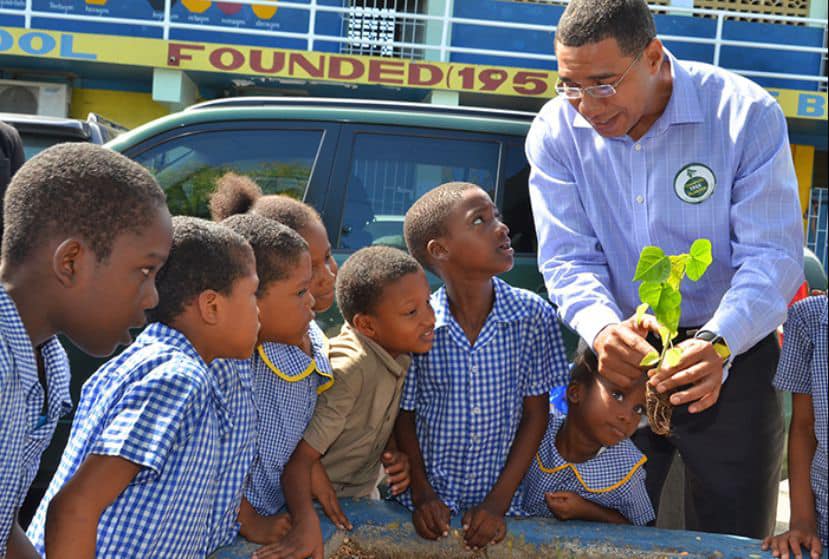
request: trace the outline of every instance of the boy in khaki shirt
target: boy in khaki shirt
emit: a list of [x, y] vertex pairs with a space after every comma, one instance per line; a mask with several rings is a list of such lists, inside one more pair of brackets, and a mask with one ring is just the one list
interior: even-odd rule
[[398, 451], [392, 433], [398, 410], [405, 374], [411, 360], [410, 353], [424, 353], [431, 349], [435, 317], [429, 302], [430, 290], [423, 268], [407, 253], [390, 247], [372, 246], [357, 251], [346, 261], [338, 273], [335, 290], [339, 307], [347, 323], [332, 341], [329, 356], [336, 382], [317, 401], [314, 415], [283, 473], [283, 489], [292, 519], [292, 529], [282, 541], [259, 551], [306, 557], [322, 557], [323, 545], [319, 521], [312, 504], [312, 496], [319, 500], [327, 516], [340, 528], [351, 528], [338, 503], [337, 496], [360, 497], [375, 494], [383, 466], [393, 494], [404, 492], [409, 483], [408, 458]]

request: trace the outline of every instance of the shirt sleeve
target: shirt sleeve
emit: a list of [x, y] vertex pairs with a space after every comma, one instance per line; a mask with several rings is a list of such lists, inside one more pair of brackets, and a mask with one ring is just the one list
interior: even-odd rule
[[643, 526], [655, 519], [655, 513], [651, 502], [647, 492], [645, 483], [646, 475], [644, 469], [640, 467], [626, 484], [622, 488], [620, 492], [620, 499], [617, 511], [624, 516], [632, 525]]
[[731, 265], [736, 271], [713, 317], [703, 328], [717, 333], [724, 338], [734, 356], [745, 352], [785, 321], [788, 303], [803, 280], [803, 229], [796, 177], [792, 160], [785, 118], [778, 104], [770, 99], [768, 104], [755, 104], [743, 127], [745, 144], [733, 184], [730, 214], [731, 226]]
[[530, 360], [526, 368], [529, 374], [523, 397], [548, 393], [553, 386], [566, 384], [569, 372], [565, 349], [556, 315], [552, 307], [544, 301], [539, 301], [540, 310], [538, 319], [534, 321], [534, 334], [531, 340], [528, 354]]
[[426, 356], [413, 356], [412, 360], [406, 374], [401, 395], [400, 404], [401, 410], [412, 411], [416, 410], [417, 392], [417, 370], [420, 359], [424, 359]]
[[801, 302], [791, 308], [790, 316], [784, 327], [784, 341], [778, 366], [773, 382], [774, 386], [780, 390], [797, 393], [812, 394], [811, 379], [810, 375], [813, 352], [813, 345], [810, 339], [801, 311], [806, 308]]
[[526, 154], [531, 167], [529, 182], [530, 200], [539, 243], [538, 264], [551, 300], [555, 303], [564, 321], [576, 330], [591, 346], [596, 335], [604, 326], [622, 321], [622, 314], [609, 290], [610, 280], [607, 260], [583, 207], [574, 177], [556, 153], [559, 149], [554, 138], [553, 125], [545, 119], [543, 110], [532, 125], [526, 141]]
[[363, 381], [363, 373], [360, 362], [349, 358], [332, 356], [331, 361], [335, 380], [331, 387], [318, 397], [313, 416], [305, 430], [303, 439], [320, 454], [324, 454], [337, 439], [345, 428], [347, 419], [362, 389]]
[[200, 428], [206, 408], [208, 388], [197, 381], [199, 374], [171, 364], [157, 368], [140, 382], [132, 384], [110, 411], [106, 427], [91, 447], [90, 454], [119, 456], [145, 468], [136, 481], [147, 481], [160, 476], [168, 459], [178, 445], [190, 438], [196, 429]]
[[20, 487], [22, 476], [22, 461], [25, 437], [24, 408], [17, 377], [9, 360], [0, 349], [0, 446], [3, 450], [0, 456], [0, 557], [5, 555], [8, 539], [16, 516], [20, 498]]

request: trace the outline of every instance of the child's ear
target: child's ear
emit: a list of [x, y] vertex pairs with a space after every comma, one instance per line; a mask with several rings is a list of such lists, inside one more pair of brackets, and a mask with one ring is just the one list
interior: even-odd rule
[[426, 251], [430, 258], [436, 261], [441, 261], [445, 260], [448, 256], [448, 252], [444, 245], [437, 239], [433, 239], [427, 242]]
[[89, 255], [94, 256], [80, 240], [72, 238], [69, 238], [60, 243], [52, 255], [52, 269], [61, 285], [68, 288], [73, 286], [77, 283], [79, 275]]
[[567, 399], [568, 403], [573, 404], [580, 404], [583, 394], [584, 387], [579, 383], [575, 382], [568, 385], [566, 392]]
[[355, 330], [368, 337], [373, 339], [376, 335], [376, 329], [371, 316], [367, 314], [357, 313], [352, 318], [351, 324]]
[[201, 319], [208, 325], [216, 325], [219, 321], [221, 309], [221, 296], [218, 292], [208, 289], [200, 293], [197, 300], [197, 305]]

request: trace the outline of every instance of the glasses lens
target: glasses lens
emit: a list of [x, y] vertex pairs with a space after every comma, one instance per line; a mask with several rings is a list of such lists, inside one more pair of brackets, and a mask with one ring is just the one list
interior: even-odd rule
[[603, 84], [601, 85], [593, 86], [585, 89], [586, 92], [593, 97], [598, 98], [602, 98], [609, 97], [615, 95], [616, 91], [613, 85], [609, 84]]
[[554, 87], [557, 94], [569, 99], [579, 99], [581, 96], [581, 89], [574, 87], [568, 87], [562, 84], [558, 84]]

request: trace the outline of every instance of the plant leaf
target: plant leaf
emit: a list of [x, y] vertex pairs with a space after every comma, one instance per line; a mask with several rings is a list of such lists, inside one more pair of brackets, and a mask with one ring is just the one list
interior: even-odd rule
[[717, 343], [713, 345], [713, 347], [717, 354], [725, 361], [731, 356], [731, 352], [727, 345], [721, 343]]
[[647, 354], [643, 357], [639, 364], [640, 367], [652, 367], [657, 364], [658, 364], [660, 357], [659, 353], [654, 349]]
[[672, 333], [670, 329], [660, 324], [658, 329], [663, 349], [663, 353], [665, 352], [665, 348], [667, 348], [670, 341], [672, 339], [671, 336]]
[[652, 246], [647, 246], [642, 249], [636, 269], [633, 281], [639, 281], [662, 282], [666, 280], [670, 274], [671, 268], [670, 261], [665, 255], [664, 251], [658, 247]]
[[683, 353], [681, 347], [673, 347], [666, 352], [665, 357], [665, 363], [668, 367], [672, 368], [676, 366], [680, 361]]
[[645, 313], [649, 306], [648, 303], [642, 303], [637, 307], [634, 319], [636, 326], [640, 326]]
[[676, 290], [679, 290], [680, 283], [685, 274], [687, 261], [691, 257], [687, 254], [683, 254], [679, 255], [672, 255], [668, 257], [671, 265], [671, 271], [667, 283]]
[[658, 321], [663, 325], [669, 328], [671, 332], [675, 332], [678, 327], [682, 298], [680, 292], [667, 284], [662, 284], [660, 290], [659, 297], [656, 305], [651, 304], [654, 310], [654, 313]]
[[711, 242], [707, 239], [702, 238], [693, 242], [689, 251], [689, 258], [686, 267], [686, 271], [687, 275], [692, 281], [696, 281], [700, 279], [712, 261], [712, 247]]

